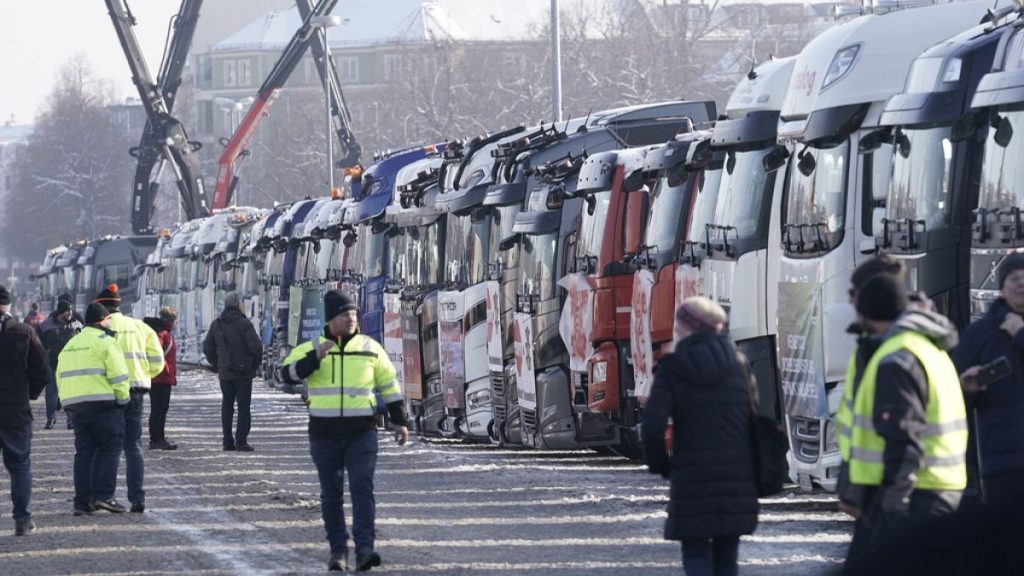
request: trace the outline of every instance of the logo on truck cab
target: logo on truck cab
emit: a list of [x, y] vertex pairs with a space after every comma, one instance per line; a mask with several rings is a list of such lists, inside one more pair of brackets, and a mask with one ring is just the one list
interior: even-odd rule
[[816, 71], [804, 70], [794, 76], [792, 86], [794, 90], [798, 91], [803, 90], [808, 97], [810, 95], [814, 87], [816, 76]]

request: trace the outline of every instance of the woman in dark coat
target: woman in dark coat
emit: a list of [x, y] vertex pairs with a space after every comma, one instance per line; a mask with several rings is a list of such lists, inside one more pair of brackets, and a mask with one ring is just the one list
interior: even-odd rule
[[[685, 300], [676, 313], [675, 331], [678, 342], [673, 353], [660, 358], [650, 397], [645, 404], [641, 429], [650, 472], [662, 474], [671, 481], [669, 506], [664, 535], [665, 539], [682, 541], [683, 565], [688, 576], [725, 576], [737, 574], [739, 535], [752, 533], [757, 525], [758, 505], [750, 430], [752, 403], [752, 383], [746, 360], [721, 331], [727, 316], [718, 304], [701, 296]], [[671, 430], [671, 454], [667, 449], [666, 430]]]

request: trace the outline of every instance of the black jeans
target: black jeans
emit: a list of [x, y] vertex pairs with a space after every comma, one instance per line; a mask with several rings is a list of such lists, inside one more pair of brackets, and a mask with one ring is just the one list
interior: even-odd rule
[[165, 441], [165, 427], [171, 394], [173, 386], [168, 384], [163, 384], [153, 383], [150, 390], [151, 404], [151, 408], [148, 427], [149, 431], [150, 443]]
[[352, 533], [357, 556], [365, 556], [374, 550], [375, 540], [375, 502], [373, 482], [378, 452], [377, 430], [373, 429], [350, 437], [342, 438], [313, 434], [309, 435], [310, 452], [318, 473], [321, 492], [321, 511], [326, 535], [332, 554], [347, 554], [349, 534], [345, 521], [343, 507], [344, 476], [347, 471], [352, 505]]
[[[252, 378], [240, 378], [229, 380], [219, 380], [222, 392], [222, 405], [221, 414], [223, 434], [223, 443], [225, 447], [232, 447], [246, 444], [251, 424], [251, 408]], [[237, 400], [238, 416], [236, 433], [232, 436], [232, 424], [234, 413], [234, 406]]]
[[125, 424], [125, 415], [120, 409], [108, 404], [77, 405], [72, 408], [75, 439], [74, 474], [75, 497], [74, 498], [74, 509], [89, 510], [95, 500], [107, 500], [113, 498], [116, 488], [117, 471], [124, 442]]
[[739, 536], [720, 536], [715, 538], [701, 539], [687, 539], [682, 542], [683, 567], [687, 576], [736, 576], [737, 570]]
[[[126, 475], [127, 493], [129, 500], [132, 504], [145, 504], [144, 480], [145, 470], [144, 456], [141, 443], [142, 429], [142, 422], [146, 390], [134, 388], [130, 392], [130, 401], [128, 407], [124, 412], [124, 440], [123, 444], [126, 466]], [[113, 494], [108, 497], [112, 498]]]
[[0, 451], [2, 455], [3, 463], [10, 475], [10, 486], [11, 500], [13, 504], [13, 519], [18, 520], [27, 518], [31, 515], [29, 510], [32, 490], [32, 477], [30, 465], [30, 457], [32, 433], [32, 426], [30, 422], [20, 426], [0, 426]]
[[1014, 471], [1008, 471], [993, 475], [985, 476], [982, 481], [985, 495], [985, 501], [987, 505], [997, 507], [1007, 507], [1015, 504], [1024, 506], [1024, 469]]

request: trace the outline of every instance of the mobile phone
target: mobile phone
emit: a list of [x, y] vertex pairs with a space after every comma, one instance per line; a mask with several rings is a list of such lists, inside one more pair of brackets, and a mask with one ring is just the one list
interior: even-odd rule
[[1006, 356], [1002, 356], [982, 366], [977, 375], [977, 381], [980, 388], [985, 388], [989, 385], [1005, 378], [1012, 373], [1012, 368]]

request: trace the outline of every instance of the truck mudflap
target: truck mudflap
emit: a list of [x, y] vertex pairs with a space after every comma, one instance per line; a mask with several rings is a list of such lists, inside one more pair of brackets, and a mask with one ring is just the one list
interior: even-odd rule
[[404, 353], [400, 295], [396, 293], [388, 293], [383, 296], [384, 305], [383, 320], [383, 346], [390, 360], [396, 369], [396, 381], [407, 398], [419, 397], [420, 391], [415, 396], [409, 396], [410, 392], [405, 385], [403, 357]]
[[440, 358], [440, 376], [444, 399], [444, 403], [447, 408], [463, 411], [466, 407], [466, 396], [465, 387], [466, 383], [464, 347], [463, 319], [465, 311], [465, 300], [462, 293], [457, 291], [440, 291], [438, 295], [439, 317], [439, 329], [438, 342]]
[[654, 274], [649, 270], [640, 270], [634, 276], [633, 284], [630, 323], [630, 350], [633, 363], [634, 381], [634, 393], [642, 403], [649, 396], [651, 387], [653, 383], [653, 369], [654, 363], [651, 333], [651, 297], [655, 279]]
[[587, 280], [586, 274], [574, 273], [565, 276], [558, 281], [558, 286], [564, 288], [568, 293], [559, 321], [559, 332], [562, 339], [567, 345], [569, 356], [569, 370], [575, 372], [586, 372], [588, 360], [594, 355], [594, 348], [591, 336], [593, 332], [593, 309], [594, 292]]

